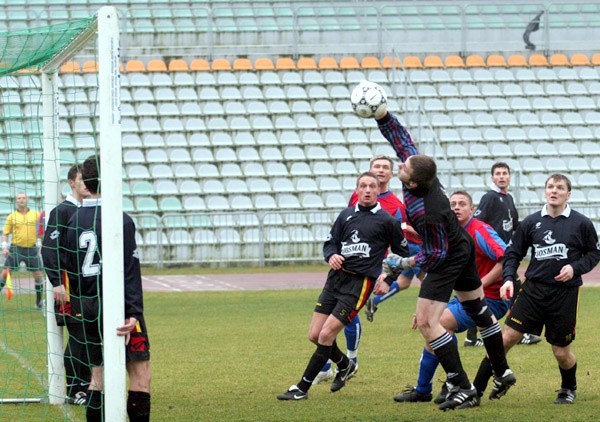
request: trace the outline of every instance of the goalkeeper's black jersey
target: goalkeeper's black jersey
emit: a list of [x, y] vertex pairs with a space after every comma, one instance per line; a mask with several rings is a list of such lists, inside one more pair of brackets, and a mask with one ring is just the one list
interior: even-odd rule
[[61, 283], [60, 270], [64, 268], [64, 249], [59, 248], [60, 244], [60, 238], [65, 234], [69, 220], [74, 215], [78, 208], [79, 204], [76, 199], [69, 195], [66, 200], [50, 211], [43, 240], [41, 254], [43, 259], [44, 267], [49, 280], [54, 287], [58, 287]]
[[[101, 204], [99, 199], [84, 199], [82, 207], [69, 219], [67, 232], [61, 244], [66, 250], [66, 266], [71, 282], [71, 300], [73, 304], [74, 312], [82, 312], [87, 319], [86, 311], [93, 312], [102, 308], [100, 302], [102, 291], [102, 261], [101, 257], [102, 245]], [[125, 318], [134, 317], [139, 320], [143, 313], [143, 298], [139, 258], [135, 238], [135, 226], [130, 216], [123, 212], [124, 266], [125, 310]], [[96, 306], [90, 306], [94, 301]]]
[[327, 263], [332, 255], [339, 254], [345, 258], [343, 265], [344, 270], [374, 278], [378, 277], [382, 272], [382, 262], [390, 245], [393, 253], [403, 256], [408, 256], [409, 252], [400, 221], [394, 218], [377, 203], [374, 207], [367, 208], [357, 205], [348, 208], [341, 212], [334, 223], [323, 249], [324, 256]]

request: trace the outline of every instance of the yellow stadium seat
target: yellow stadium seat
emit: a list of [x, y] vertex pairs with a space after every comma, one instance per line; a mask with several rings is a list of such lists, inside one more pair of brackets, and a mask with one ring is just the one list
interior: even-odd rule
[[534, 54], [529, 57], [529, 65], [532, 66], [548, 66], [549, 64], [547, 59], [545, 55], [539, 54]]
[[398, 57], [394, 57], [392, 61], [392, 57], [387, 56], [382, 59], [382, 64], [383, 68], [389, 69], [394, 67], [401, 67], [401, 63]]
[[570, 63], [571, 65], [576, 66], [589, 66], [592, 64], [589, 59], [587, 55], [583, 54], [574, 54], [571, 58]]
[[507, 64], [503, 56], [499, 55], [490, 55], [487, 59], [487, 65], [491, 67], [505, 67], [508, 65]]
[[166, 63], [162, 60], [158, 59], [153, 59], [148, 62], [147, 69], [148, 72], [165, 72], [167, 71], [167, 67]]
[[423, 66], [421, 61], [419, 57], [415, 56], [408, 56], [403, 59], [403, 64], [405, 68], [422, 68]]
[[145, 66], [143, 62], [139, 60], [131, 60], [126, 63], [125, 70], [127, 72], [145, 72], [146, 70]]
[[91, 61], [86, 61], [81, 68], [82, 73], [97, 73], [98, 71], [98, 64], [96, 61], [90, 60]]
[[507, 61], [508, 66], [514, 67], [527, 66], [529, 66], [528, 65], [527, 61], [523, 55], [518, 54], [514, 54], [510, 56], [509, 57]]
[[210, 66], [207, 60], [203, 59], [195, 59], [191, 62], [190, 66], [190, 70], [193, 71], [208, 71], [210, 70]]
[[211, 69], [219, 71], [220, 70], [232, 70], [231, 65], [229, 61], [226, 59], [223, 58], [219, 59], [214, 59], [211, 64]]
[[252, 63], [249, 59], [245, 58], [239, 58], [235, 60], [234, 59], [233, 68], [235, 70], [252, 70], [254, 69]]
[[312, 58], [307, 57], [303, 57], [299, 59], [298, 60], [297, 65], [298, 69], [305, 70], [313, 70], [317, 69], [316, 61]]
[[184, 72], [189, 71], [188, 65], [186, 61], [181, 59], [170, 60], [168, 67], [168, 70], [172, 72]]
[[479, 55], [473, 54], [475, 55], [469, 55], [466, 59], [466, 66], [469, 67], [483, 67], [487, 66], [483, 58]]
[[275, 68], [278, 70], [295, 70], [296, 66], [292, 58], [283, 57], [282, 58], [278, 58], [275, 64]]
[[269, 58], [260, 58], [255, 61], [255, 62], [254, 66], [256, 70], [274, 70], [275, 68], [273, 61]]
[[562, 54], [553, 54], [550, 58], [549, 63], [550, 65], [557, 66], [569, 66], [570, 64], [568, 59], [566, 55]]
[[423, 66], [427, 68], [439, 68], [443, 67], [443, 62], [441, 58], [439, 56], [435, 55], [429, 55], [427, 56], [426, 56], [423, 62]]
[[331, 57], [322, 57], [319, 61], [318, 65], [319, 69], [338, 69], [339, 67], [337, 62], [335, 58]]
[[461, 68], [465, 67], [465, 64], [461, 56], [455, 55], [450, 55], [445, 58], [444, 63], [445, 67], [452, 68]]
[[339, 67], [342, 69], [359, 69], [360, 67], [358, 60], [354, 57], [344, 57], [340, 60]]
[[80, 73], [81, 71], [79, 63], [72, 61], [68, 61], [60, 67], [60, 72], [63, 73]]
[[361, 61], [361, 67], [365, 69], [381, 69], [382, 66], [378, 58], [373, 56], [365, 56]]

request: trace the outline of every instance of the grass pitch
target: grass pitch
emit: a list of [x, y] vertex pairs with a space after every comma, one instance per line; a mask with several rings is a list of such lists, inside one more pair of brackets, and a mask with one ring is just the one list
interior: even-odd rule
[[[595, 322], [600, 311], [600, 288], [582, 288], [577, 338], [573, 347], [578, 359], [578, 397], [574, 406], [559, 406], [552, 404], [560, 384], [558, 368], [547, 343], [531, 346], [516, 346], [509, 355], [509, 361], [518, 378], [517, 384], [499, 402], [484, 399], [480, 408], [443, 413], [432, 403], [398, 404], [391, 399], [407, 384], [414, 384], [423, 341], [419, 333], [410, 329], [410, 320], [415, 307], [417, 289], [413, 287], [381, 305], [372, 324], [363, 319], [364, 332], [359, 355], [359, 373], [342, 390], [334, 394], [329, 391], [329, 383], [316, 386], [309, 391], [309, 401], [281, 402], [274, 397], [298, 381], [315, 347], [305, 339], [318, 290], [145, 293], [146, 317], [151, 338], [153, 378], [152, 391], [152, 421], [278, 421], [345, 420], [368, 421], [491, 420], [595, 420], [600, 399], [600, 363], [597, 350], [600, 330]], [[18, 405], [0, 404], [0, 420], [85, 420], [83, 409], [71, 406], [67, 408], [37, 404]], [[17, 374], [16, 368], [24, 364], [18, 359], [22, 353], [16, 349], [9, 353], [0, 349], [0, 370], [4, 379], [0, 392], [18, 395], [19, 386], [29, 385], [33, 390], [44, 391], [32, 371]], [[2, 305], [2, 337], [5, 343], [16, 344], [30, 342], [19, 334], [25, 318], [38, 332], [44, 317], [31, 311], [20, 318], [11, 317], [5, 301]], [[465, 368], [472, 379], [484, 352], [482, 348], [459, 347]], [[24, 358], [34, 370], [44, 373], [43, 347], [37, 347], [35, 357], [26, 354]], [[435, 394], [440, 387], [443, 376], [440, 368], [436, 377]], [[339, 344], [345, 344], [341, 334]]]

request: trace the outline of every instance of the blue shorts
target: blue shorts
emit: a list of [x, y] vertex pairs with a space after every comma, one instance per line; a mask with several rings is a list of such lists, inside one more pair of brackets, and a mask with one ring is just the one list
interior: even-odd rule
[[[403, 275], [409, 279], [410, 280], [412, 280], [414, 276], [418, 276], [420, 272], [420, 267], [416, 266], [409, 269], [402, 271], [401, 275]], [[409, 252], [409, 256], [413, 256], [418, 254], [422, 251], [422, 246], [418, 244], [411, 242], [407, 242], [408, 244]]]
[[[474, 328], [477, 326], [464, 309], [456, 296], [447, 304], [447, 307], [456, 319], [458, 327], [455, 332], [458, 333], [465, 331], [470, 328]], [[507, 312], [509, 308], [509, 302], [499, 299], [490, 299], [486, 298], [487, 304], [497, 320], [500, 320]]]

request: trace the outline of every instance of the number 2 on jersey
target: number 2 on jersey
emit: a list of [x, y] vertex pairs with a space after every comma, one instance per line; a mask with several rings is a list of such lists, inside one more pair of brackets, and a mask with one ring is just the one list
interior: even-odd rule
[[84, 231], [79, 238], [79, 248], [86, 249], [86, 253], [84, 259], [82, 267], [82, 274], [86, 277], [98, 275], [100, 272], [100, 264], [93, 264], [94, 255], [97, 249], [97, 237], [95, 232], [91, 231]]

